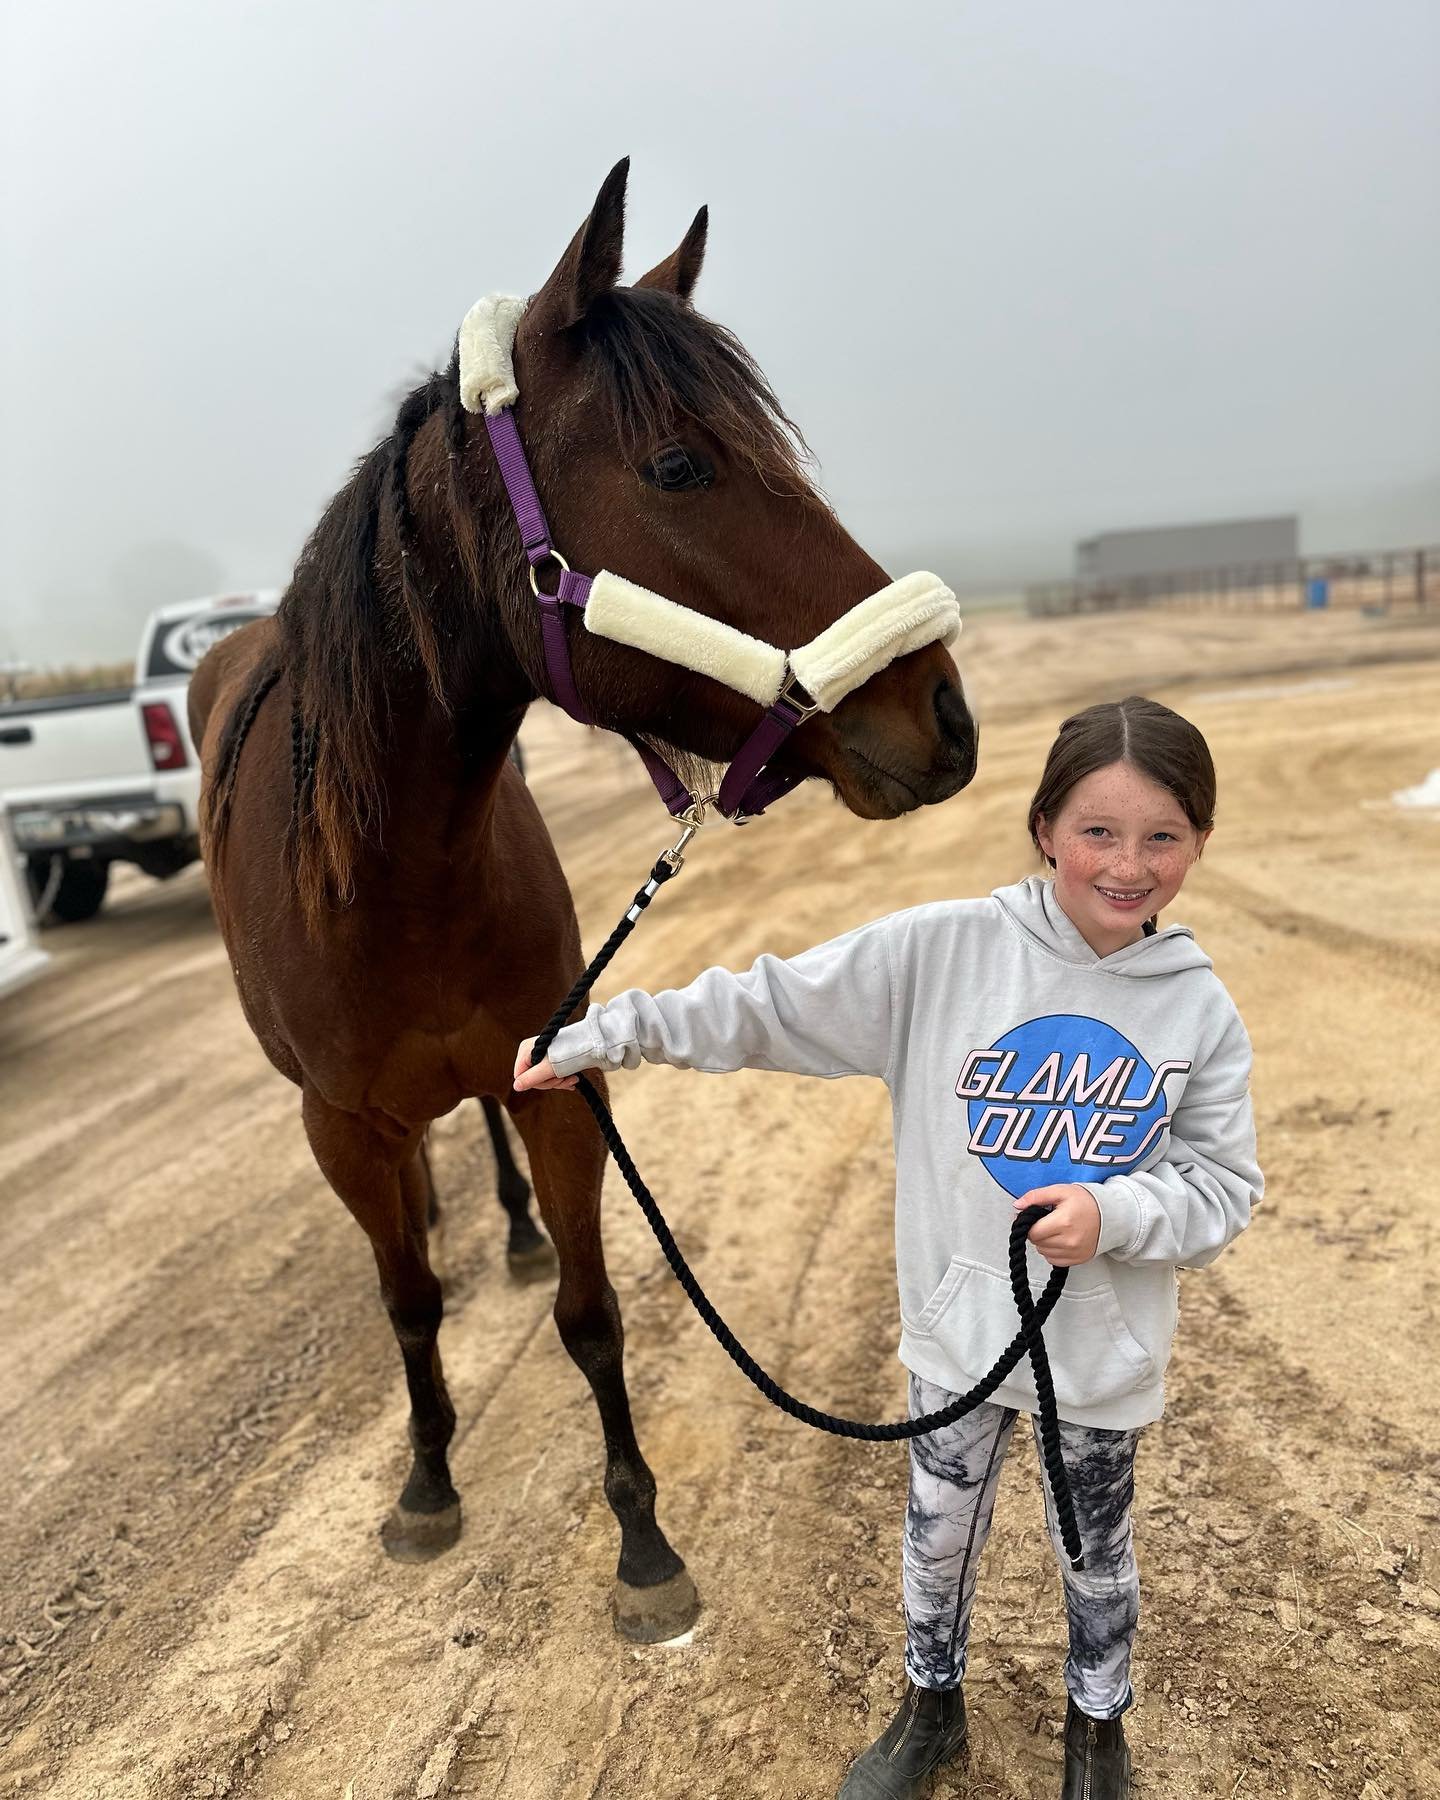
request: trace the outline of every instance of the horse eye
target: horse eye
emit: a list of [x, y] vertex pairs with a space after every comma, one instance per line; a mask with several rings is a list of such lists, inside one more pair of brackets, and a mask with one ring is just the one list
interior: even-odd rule
[[715, 480], [715, 469], [700, 453], [680, 445], [672, 445], [663, 450], [641, 469], [642, 478], [662, 492], [675, 492], [708, 488]]

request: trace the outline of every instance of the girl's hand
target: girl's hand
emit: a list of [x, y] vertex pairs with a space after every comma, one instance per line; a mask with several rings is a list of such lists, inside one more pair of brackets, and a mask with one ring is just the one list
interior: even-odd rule
[[547, 1056], [537, 1066], [531, 1067], [531, 1053], [537, 1038], [533, 1036], [522, 1041], [516, 1058], [513, 1085], [516, 1092], [530, 1089], [547, 1090], [572, 1090], [577, 1086], [578, 1075], [559, 1077], [555, 1073]]
[[1100, 1209], [1094, 1197], [1084, 1188], [1076, 1184], [1056, 1184], [1033, 1189], [1015, 1200], [1013, 1209], [1017, 1212], [1034, 1205], [1044, 1205], [1052, 1208], [1047, 1216], [1037, 1221], [1027, 1239], [1052, 1266], [1067, 1267], [1090, 1261], [1096, 1254], [1101, 1223]]

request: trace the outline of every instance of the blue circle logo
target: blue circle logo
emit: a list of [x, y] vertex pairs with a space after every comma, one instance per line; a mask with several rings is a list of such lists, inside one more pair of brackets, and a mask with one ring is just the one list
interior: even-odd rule
[[1190, 1062], [1166, 1061], [1155, 1070], [1126, 1037], [1102, 1021], [1078, 1015], [1052, 1015], [1028, 1021], [1003, 1035], [989, 1049], [972, 1051], [965, 1060], [954, 1092], [968, 1104], [969, 1149], [1012, 1198], [1049, 1183], [1102, 1180], [1139, 1160], [1162, 1133], [1171, 1113], [1163, 1085], [1168, 1074], [1189, 1071]]

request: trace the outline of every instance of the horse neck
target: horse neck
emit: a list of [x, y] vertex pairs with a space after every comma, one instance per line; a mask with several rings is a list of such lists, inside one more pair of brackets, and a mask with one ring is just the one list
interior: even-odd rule
[[389, 697], [386, 740], [377, 771], [382, 824], [373, 846], [386, 866], [403, 871], [406, 886], [425, 892], [433, 877], [443, 881], [465, 868], [482, 868], [490, 857], [496, 817], [496, 794], [524, 709], [503, 713], [486, 704], [458, 711], [439, 702], [422, 670], [412, 667], [394, 684]]

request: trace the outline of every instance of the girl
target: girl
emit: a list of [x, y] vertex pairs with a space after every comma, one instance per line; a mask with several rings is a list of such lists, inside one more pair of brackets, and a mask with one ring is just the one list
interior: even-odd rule
[[[516, 1089], [573, 1087], [579, 1069], [637, 1067], [641, 1059], [718, 1072], [749, 1068], [882, 1077], [891, 1090], [897, 1171], [896, 1252], [910, 1417], [939, 1409], [986, 1374], [1018, 1327], [1006, 1269], [1011, 1212], [1036, 1203], [1050, 1208], [1029, 1234], [1031, 1284], [1038, 1296], [1048, 1263], [1073, 1270], [1045, 1333], [1085, 1569], [1071, 1569], [1045, 1482], [1046, 1521], [1061, 1564], [1069, 1626], [1063, 1800], [1108, 1800], [1130, 1793], [1130, 1760], [1120, 1717], [1134, 1702], [1128, 1670], [1139, 1611], [1131, 1530], [1134, 1460], [1140, 1429], [1160, 1416], [1177, 1306], [1177, 1268], [1206, 1266], [1245, 1226], [1262, 1192], [1249, 1094], [1250, 1043], [1234, 1005], [1186, 926], [1156, 927], [1213, 830], [1214, 766], [1200, 731], [1162, 704], [1134, 697], [1090, 708], [1063, 722], [1029, 810], [1030, 835], [1054, 874], [996, 889], [988, 898], [935, 902], [890, 915], [785, 960], [763, 954], [744, 975], [712, 967], [681, 991], [623, 993], [557, 1034], [548, 1057], [531, 1068], [529, 1038], [516, 1058]], [[907, 1684], [900, 1711], [845, 1778], [842, 1800], [893, 1800], [926, 1792], [932, 1771], [966, 1744], [963, 1678], [977, 1565], [990, 1525], [999, 1472], [1019, 1411], [1037, 1411], [1031, 1368], [1023, 1361], [991, 1398], [947, 1428], [913, 1439], [902, 1550]]]

